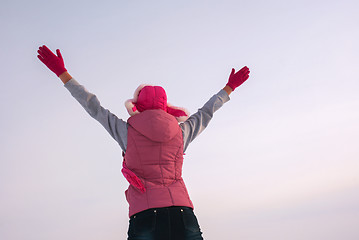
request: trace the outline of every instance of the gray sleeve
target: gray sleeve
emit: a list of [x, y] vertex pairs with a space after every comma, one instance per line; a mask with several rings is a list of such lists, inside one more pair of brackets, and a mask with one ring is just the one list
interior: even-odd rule
[[64, 86], [68, 89], [71, 94], [82, 106], [89, 114], [92, 117], [98, 121], [109, 133], [118, 143], [123, 151], [125, 151], [127, 147], [127, 123], [110, 112], [109, 110], [102, 107], [97, 97], [93, 94], [87, 91], [84, 86], [80, 85], [76, 80], [72, 78], [71, 80], [67, 82]]
[[183, 133], [184, 147], [184, 153], [188, 146], [208, 125], [213, 116], [214, 112], [218, 110], [225, 103], [230, 100], [229, 96], [228, 96], [227, 92], [222, 89], [218, 93], [213, 96], [205, 103], [203, 107], [198, 110], [197, 112], [192, 115], [184, 122], [180, 124]]

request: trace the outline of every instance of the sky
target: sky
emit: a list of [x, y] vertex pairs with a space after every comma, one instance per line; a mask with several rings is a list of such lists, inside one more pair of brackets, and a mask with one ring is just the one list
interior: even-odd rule
[[172, 1], [87, 1], [1, 0], [0, 5], [0, 72], [1, 76], [0, 105], [0, 239], [5, 240], [79, 239], [94, 240], [126, 239], [128, 226], [128, 206], [123, 193], [129, 186], [121, 174], [121, 148], [100, 125], [88, 115], [63, 86], [62, 82], [37, 59], [37, 48], [44, 44], [54, 51], [60, 48], [67, 69], [72, 76], [100, 99], [102, 105], [126, 121], [128, 115], [123, 103], [132, 96], [137, 86], [143, 83], [162, 85], [166, 90], [170, 104], [187, 108], [192, 114], [226, 84], [232, 67], [237, 70], [247, 65], [251, 72], [248, 80], [231, 94], [231, 100], [218, 110], [209, 126], [189, 147], [185, 156], [183, 174], [205, 239], [282, 240], [359, 240], [359, 138], [359, 67], [358, 2], [346, 0], [278, 1], [211, 1], [196, 0]]

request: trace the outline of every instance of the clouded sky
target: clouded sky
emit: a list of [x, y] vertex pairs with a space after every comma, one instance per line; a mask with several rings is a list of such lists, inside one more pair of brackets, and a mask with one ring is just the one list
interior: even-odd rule
[[128, 186], [121, 174], [121, 150], [102, 127], [86, 113], [63, 86], [62, 82], [36, 58], [38, 46], [45, 44], [52, 50], [61, 49], [69, 73], [90, 91], [96, 94], [104, 106], [123, 119], [129, 118], [122, 102], [130, 97], [141, 82], [162, 85], [167, 91], [169, 103], [187, 108], [193, 113], [226, 84], [232, 67], [239, 69], [246, 64], [251, 70], [250, 79], [233, 93], [229, 102], [218, 111], [208, 128], [189, 147], [185, 156], [184, 175], [205, 239], [288, 240], [306, 239], [351, 240], [358, 239], [359, 201], [359, 97], [359, 44], [357, 1], [186, 1], [46, 1], [2, 0], [0, 10], [0, 55], [1, 73], [0, 106], [2, 113], [0, 120], [0, 239], [8, 240], [71, 239], [125, 239], [128, 226], [128, 206], [123, 193]]

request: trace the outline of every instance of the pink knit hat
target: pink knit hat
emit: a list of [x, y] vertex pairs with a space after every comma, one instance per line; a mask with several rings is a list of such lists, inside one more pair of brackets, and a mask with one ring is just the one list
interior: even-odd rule
[[134, 98], [130, 99], [125, 102], [125, 106], [130, 116], [137, 114], [146, 110], [155, 109], [161, 109], [172, 115], [176, 118], [178, 122], [182, 122], [188, 119], [190, 113], [186, 109], [172, 106], [167, 102], [167, 96], [165, 90], [160, 86], [156, 86], [141, 84], [136, 90], [134, 94]]

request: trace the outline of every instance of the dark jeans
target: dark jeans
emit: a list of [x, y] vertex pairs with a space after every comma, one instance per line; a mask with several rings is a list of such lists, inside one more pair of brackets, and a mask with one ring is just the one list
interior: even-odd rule
[[134, 215], [130, 219], [130, 223], [128, 233], [128, 240], [203, 240], [199, 225], [192, 209], [187, 207], [170, 207], [151, 209], [146, 210]]

